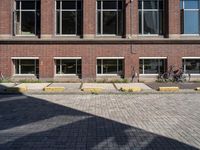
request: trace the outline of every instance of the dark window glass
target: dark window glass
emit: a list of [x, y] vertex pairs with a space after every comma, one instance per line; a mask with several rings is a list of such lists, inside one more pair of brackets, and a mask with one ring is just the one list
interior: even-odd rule
[[103, 60], [103, 73], [106, 74], [117, 74], [117, 60]]
[[101, 1], [98, 1], [97, 4], [97, 8], [100, 9], [101, 9]]
[[76, 17], [76, 12], [70, 11], [66, 12], [62, 12], [62, 34], [76, 34], [76, 19], [75, 21]]
[[153, 12], [151, 11], [145, 11], [144, 14], [144, 34], [158, 34], [158, 21], [157, 23], [158, 19], [157, 18], [158, 12], [154, 11]]
[[25, 9], [23, 10], [30, 9], [35, 9], [35, 1], [21, 1], [21, 9]]
[[76, 74], [76, 60], [62, 60], [62, 70], [63, 74]]
[[77, 74], [80, 75], [82, 74], [82, 69], [81, 65], [82, 67], [82, 62], [80, 58], [78, 61], [77, 59]]
[[142, 34], [142, 19], [143, 21], [142, 15], [142, 11], [139, 11], [139, 33]]
[[20, 60], [21, 73], [19, 74], [35, 74], [36, 73], [35, 66], [36, 68], [35, 64], [35, 60]]
[[56, 16], [57, 22], [56, 20], [57, 26], [56, 24], [57, 30], [57, 34], [61, 34], [60, 29], [60, 12], [55, 13], [57, 14], [57, 18]]
[[197, 11], [185, 11], [184, 14], [184, 34], [199, 34], [199, 12]]
[[117, 6], [116, 3], [117, 5], [116, 1], [103, 1], [103, 9], [117, 9]]
[[60, 9], [60, 1], [57, 1], [56, 4], [56, 8], [59, 9]]
[[82, 5], [81, 1], [77, 1], [77, 9], [80, 9], [78, 10], [82, 9]]
[[117, 21], [117, 14], [118, 13], [109, 11], [107, 12], [103, 12], [103, 33], [106, 34], [115, 34], [117, 33], [116, 29], [117, 25], [116, 27]]
[[97, 21], [98, 25], [98, 34], [101, 34], [101, 12], [98, 12], [98, 23]]
[[18, 1], [16, 1], [16, 8], [17, 10], [20, 9], [20, 2]]
[[187, 73], [196, 74], [200, 74], [200, 59], [194, 59], [188, 60], [190, 59], [186, 60], [185, 61], [185, 70], [186, 68], [185, 72]]
[[76, 9], [76, 1], [62, 1], [62, 9]]
[[75, 34], [80, 35], [82, 34], [82, 13], [83, 12], [79, 11], [77, 13], [77, 33]]
[[35, 34], [35, 13], [33, 12], [22, 12], [21, 15], [22, 15], [21, 20], [21, 30], [22, 34]]
[[184, 0], [184, 5], [185, 9], [199, 9], [199, 0]]
[[142, 9], [142, 1], [139, 1], [138, 4], [138, 9]]
[[143, 4], [144, 2], [144, 9], [158, 9], [158, 5], [156, 4], [158, 4], [156, 0], [144, 0]]
[[97, 74], [101, 74], [102, 70], [101, 72], [101, 61], [103, 60], [97, 60]]

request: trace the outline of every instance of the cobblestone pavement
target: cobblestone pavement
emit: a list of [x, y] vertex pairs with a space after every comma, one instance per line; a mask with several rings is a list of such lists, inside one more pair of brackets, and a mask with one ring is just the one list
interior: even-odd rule
[[28, 95], [4, 95], [0, 95], [0, 150], [196, 150], [200, 149], [200, 94], [168, 94], [130, 95], [132, 94], [122, 95], [116, 95]]

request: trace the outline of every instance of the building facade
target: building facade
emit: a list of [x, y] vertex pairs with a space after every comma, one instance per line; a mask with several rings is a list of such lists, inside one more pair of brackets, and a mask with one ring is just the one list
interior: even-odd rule
[[0, 0], [0, 69], [1, 75], [14, 79], [34, 79], [38, 78], [42, 80], [64, 80], [68, 81], [79, 80], [85, 80], [108, 79], [122, 78], [131, 79], [134, 73], [139, 81], [146, 81], [155, 80], [157, 75], [166, 72], [171, 65], [179, 68], [183, 67], [185, 73], [190, 73], [194, 81], [200, 79], [200, 12], [200, 0]]

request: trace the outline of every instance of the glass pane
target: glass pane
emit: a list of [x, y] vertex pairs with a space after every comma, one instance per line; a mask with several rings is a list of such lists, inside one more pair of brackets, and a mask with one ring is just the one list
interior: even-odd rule
[[77, 1], [77, 9], [81, 10], [82, 8], [82, 2], [81, 1]]
[[139, 0], [138, 5], [138, 9], [142, 9], [142, 2], [143, 1]]
[[76, 9], [76, 1], [62, 1], [62, 9]]
[[158, 0], [144, 0], [143, 5], [144, 3], [144, 9], [158, 9], [158, 5], [156, 4], [158, 4], [157, 1]]
[[28, 35], [31, 34], [35, 34], [35, 12], [20, 12], [22, 13], [21, 24], [21, 30], [22, 34]]
[[37, 10], [40, 10], [40, 1], [38, 1], [37, 0], [36, 5]]
[[166, 72], [167, 64], [165, 59], [161, 59], [163, 60], [159, 60], [160, 69], [159, 73], [163, 73], [162, 74]]
[[183, 0], [180, 0], [180, 9], [183, 9]]
[[103, 73], [106, 74], [117, 74], [117, 60], [103, 60]]
[[117, 20], [117, 12], [113, 12], [105, 11], [107, 12], [103, 12], [103, 34], [117, 34], [116, 30]]
[[60, 9], [60, 1], [57, 1], [56, 4], [56, 8], [59, 9]]
[[199, 3], [198, 5], [199, 1], [200, 0], [184, 0], [184, 5], [185, 9], [198, 9], [199, 7]]
[[62, 74], [60, 68], [60, 60], [56, 60], [56, 74]]
[[81, 59], [78, 59], [77, 62], [77, 74], [80, 75], [82, 74], [82, 68], [81, 65], [82, 67], [82, 63]]
[[103, 1], [103, 9], [117, 9], [117, 5], [116, 1]]
[[139, 11], [139, 34], [142, 34], [142, 11]]
[[97, 60], [97, 74], [102, 74], [101, 69], [101, 60]]
[[97, 4], [97, 8], [100, 9], [101, 9], [101, 1], [98, 1]]
[[143, 74], [143, 60], [140, 60], [139, 63], [139, 73], [142, 74]]
[[118, 35], [122, 35], [123, 33], [123, 22], [124, 24], [123, 17], [123, 13], [124, 12], [120, 11], [118, 13]]
[[40, 33], [40, 25], [41, 27], [40, 22], [40, 11], [37, 11], [36, 14], [36, 34], [39, 35]]
[[15, 66], [15, 74], [19, 74], [19, 60], [14, 60]]
[[197, 11], [185, 11], [184, 14], [184, 34], [199, 34], [199, 12]]
[[122, 1], [118, 1], [118, 9], [121, 10], [123, 9], [123, 2]]
[[23, 10], [28, 9], [35, 9], [35, 1], [21, 1], [21, 9], [25, 9]]
[[163, 11], [160, 11], [159, 14], [159, 34], [162, 35], [163, 33], [163, 28], [164, 30], [163, 23]]
[[76, 60], [62, 60], [62, 73], [65, 74], [76, 74]]
[[70, 11], [66, 12], [62, 12], [62, 34], [76, 34], [76, 12]]
[[143, 12], [144, 14], [144, 34], [158, 34], [158, 25], [157, 27], [158, 23], [158, 17], [157, 19], [158, 12], [154, 11], [146, 11], [148, 12]]
[[163, 1], [164, 0], [160, 0], [159, 3], [159, 9], [163, 9], [163, 4], [164, 6]]
[[120, 59], [118, 61], [118, 73], [119, 75], [123, 75], [123, 61], [124, 60]]
[[200, 59], [196, 59], [194, 60], [186, 60], [186, 71], [187, 73], [198, 74], [200, 73]]
[[35, 60], [21, 60], [21, 74], [35, 74]]
[[158, 74], [159, 73], [159, 69], [158, 60], [154, 59], [155, 60], [151, 59], [153, 60], [147, 59], [145, 59], [144, 62], [144, 73], [147, 74]]
[[16, 8], [17, 10], [20, 9], [20, 1], [16, 1]]
[[98, 21], [97, 19], [98, 23], [97, 21], [98, 25], [98, 34], [101, 34], [101, 12], [99, 10], [98, 15]]
[[82, 11], [78, 11], [77, 14], [77, 35], [81, 35], [82, 33]]
[[56, 26], [57, 34], [61, 34], [60, 31], [60, 12], [58, 10], [56, 14], [57, 14], [56, 18], [57, 16], [56, 21]]
[[18, 11], [16, 11], [15, 16], [16, 22], [15, 27], [16, 33], [17, 35], [21, 34], [20, 27], [20, 12]]

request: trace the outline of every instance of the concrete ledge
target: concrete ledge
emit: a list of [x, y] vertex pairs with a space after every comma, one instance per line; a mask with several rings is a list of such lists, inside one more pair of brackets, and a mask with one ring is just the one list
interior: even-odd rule
[[45, 92], [64, 92], [65, 88], [63, 87], [46, 87], [42, 90]]
[[124, 92], [141, 92], [142, 90], [142, 88], [138, 87], [122, 87], [120, 90]]
[[18, 87], [9, 87], [5, 89], [6, 92], [13, 93], [21, 93], [29, 91], [27, 90], [29, 89], [25, 86], [22, 86]]
[[158, 91], [165, 92], [176, 92], [180, 90], [179, 87], [159, 87]]
[[194, 90], [199, 91], [200, 91], [200, 87], [198, 87]]
[[104, 89], [102, 88], [82, 88], [81, 90], [84, 92], [95, 93], [99, 93], [103, 92]]

